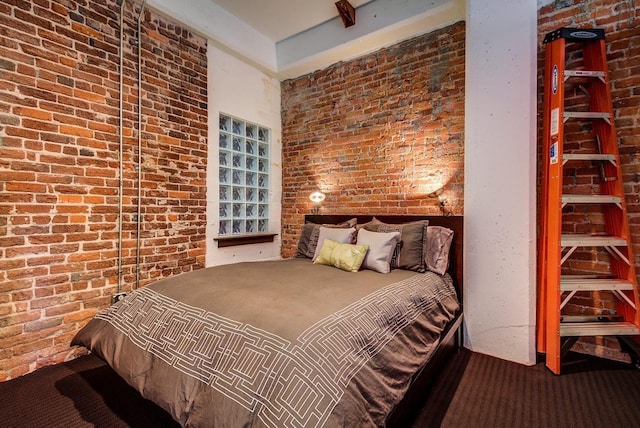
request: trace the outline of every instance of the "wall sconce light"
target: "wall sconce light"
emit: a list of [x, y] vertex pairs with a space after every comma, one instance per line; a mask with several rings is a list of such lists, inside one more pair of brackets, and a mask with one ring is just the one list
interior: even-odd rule
[[441, 212], [441, 216], [445, 216], [449, 214], [446, 211], [446, 205], [448, 201], [442, 194], [443, 194], [443, 188], [441, 188], [427, 195], [430, 198], [437, 198], [439, 207]]
[[341, 0], [335, 3], [345, 28], [347, 28], [355, 24], [355, 11], [354, 7], [350, 4], [348, 0]]
[[325, 194], [316, 190], [309, 195], [309, 199], [314, 203], [314, 215], [317, 215], [319, 211], [320, 205], [325, 199]]
[[447, 199], [440, 197], [438, 197], [440, 209], [441, 209], [441, 215], [444, 216], [450, 215], [450, 213], [447, 213], [445, 207], [448, 201], [447, 200]]

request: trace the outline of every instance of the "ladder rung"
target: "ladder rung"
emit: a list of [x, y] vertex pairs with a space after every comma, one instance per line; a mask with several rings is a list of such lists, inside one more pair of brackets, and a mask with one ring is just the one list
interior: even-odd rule
[[603, 71], [599, 71], [577, 70], [565, 70], [564, 73], [565, 77], [595, 77], [600, 78], [605, 76], [605, 73]]
[[561, 276], [561, 291], [602, 291], [607, 290], [611, 291], [616, 290], [633, 290], [634, 286], [630, 281], [620, 279], [586, 278], [582, 276], [573, 277], [572, 275]]
[[635, 335], [640, 334], [640, 329], [632, 323], [626, 322], [612, 322], [602, 321], [604, 322], [570, 323], [560, 323], [560, 336], [564, 337], [571, 336], [597, 336], [620, 335]]
[[570, 112], [564, 111], [564, 117], [565, 121], [570, 118], [583, 119], [603, 119], [609, 122], [610, 118], [610, 113], [606, 112]]
[[584, 195], [570, 194], [562, 195], [562, 203], [564, 204], [568, 203], [575, 204], [600, 204], [609, 203], [618, 204], [621, 202], [621, 198], [617, 196], [609, 195]]
[[561, 247], [570, 247], [587, 246], [596, 247], [603, 246], [601, 247], [622, 246], [627, 246], [627, 241], [620, 237], [595, 235], [579, 234], [563, 234], [561, 237]]
[[563, 160], [569, 161], [573, 160], [578, 161], [606, 161], [615, 162], [616, 158], [614, 154], [563, 154]]
[[614, 314], [609, 314], [605, 315], [561, 315], [561, 322], [564, 322], [565, 324], [578, 323], [595, 322], [593, 323], [614, 322], [622, 322], [622, 316]]

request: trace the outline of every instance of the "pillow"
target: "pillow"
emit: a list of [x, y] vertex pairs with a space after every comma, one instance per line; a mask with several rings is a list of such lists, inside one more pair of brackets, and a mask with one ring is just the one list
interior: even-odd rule
[[329, 239], [339, 243], [346, 243], [350, 244], [354, 242], [354, 237], [356, 229], [354, 227], [346, 229], [344, 228], [338, 228], [320, 227], [319, 231], [319, 235], [317, 241], [317, 245], [313, 257], [313, 261], [315, 261], [319, 254], [323, 243], [325, 239]]
[[390, 264], [393, 255], [401, 236], [400, 232], [374, 232], [364, 229], [359, 229], [357, 237], [357, 245], [369, 245], [369, 250], [366, 255], [362, 266], [363, 268], [373, 270], [380, 273], [389, 273], [391, 269]]
[[296, 257], [300, 257], [313, 258], [316, 251], [320, 227], [325, 227], [346, 228], [355, 227], [357, 221], [356, 217], [349, 220], [338, 224], [330, 225], [332, 224], [321, 224], [307, 223], [303, 225], [298, 243]]
[[378, 232], [390, 232], [397, 231], [401, 233], [400, 247], [396, 254], [392, 257], [391, 268], [397, 268], [420, 272], [426, 272], [426, 256], [427, 252], [426, 231], [428, 220], [423, 220], [419, 221], [397, 225], [384, 223], [365, 227], [368, 230]]
[[356, 228], [359, 230], [365, 227], [366, 226], [371, 226], [381, 224], [383, 223], [375, 217], [373, 217], [370, 221], [365, 223], [356, 225]]
[[454, 233], [453, 230], [440, 226], [427, 226], [427, 245], [426, 266], [428, 270], [443, 275], [448, 268], [449, 262], [449, 252]]
[[325, 239], [317, 257], [314, 261], [314, 264], [330, 265], [349, 272], [357, 272], [360, 268], [367, 253], [369, 247], [366, 245], [359, 245], [340, 243], [333, 241], [330, 239]]

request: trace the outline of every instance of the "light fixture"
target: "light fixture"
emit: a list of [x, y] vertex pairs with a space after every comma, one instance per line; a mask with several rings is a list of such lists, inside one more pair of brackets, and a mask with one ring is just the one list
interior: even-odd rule
[[448, 201], [447, 199], [440, 197], [438, 197], [440, 207], [442, 216], [446, 216], [451, 214], [446, 212], [446, 205]]
[[427, 195], [430, 198], [437, 198], [439, 207], [441, 212], [441, 215], [444, 216], [449, 215], [446, 211], [446, 205], [448, 201], [443, 195], [444, 190], [443, 186], [435, 191]]
[[339, 12], [341, 18], [343, 22], [345, 29], [355, 24], [355, 11], [354, 7], [350, 4], [348, 0], [341, 0], [335, 3], [335, 4]]
[[321, 202], [325, 200], [325, 194], [319, 191], [314, 191], [309, 195], [309, 199], [314, 203], [314, 215], [318, 215], [319, 209]]

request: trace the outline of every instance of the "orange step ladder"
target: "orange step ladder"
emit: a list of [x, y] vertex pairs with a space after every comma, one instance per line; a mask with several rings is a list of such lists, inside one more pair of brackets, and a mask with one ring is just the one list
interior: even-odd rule
[[[541, 211], [538, 269], [537, 335], [538, 352], [546, 354], [546, 365], [554, 374], [560, 374], [562, 357], [581, 336], [615, 336], [638, 365], [640, 350], [637, 340], [640, 333], [640, 305], [638, 283], [634, 264], [618, 149], [607, 65], [604, 29], [589, 29], [562, 28], [545, 35], [545, 57]], [[580, 207], [584, 210], [599, 210], [604, 220], [604, 230], [587, 234], [569, 233], [563, 226], [563, 215]], [[584, 162], [596, 165], [594, 183], [599, 182], [596, 191], [584, 194], [571, 193], [571, 183], [564, 183], [566, 169]], [[567, 313], [567, 304], [586, 294], [590, 296], [615, 296], [616, 308], [605, 314], [578, 315]], [[566, 274], [576, 270], [567, 268], [578, 249], [606, 254], [600, 260], [608, 260], [608, 271], [576, 275]], [[571, 135], [565, 135], [565, 125], [579, 120], [579, 127], [573, 127]], [[570, 51], [571, 64], [583, 63], [575, 69], [564, 69]], [[575, 106], [565, 111], [567, 93]], [[579, 102], [577, 94], [583, 94], [587, 101]], [[577, 131], [586, 133], [581, 140], [575, 135]], [[579, 54], [582, 50], [582, 62]]]

